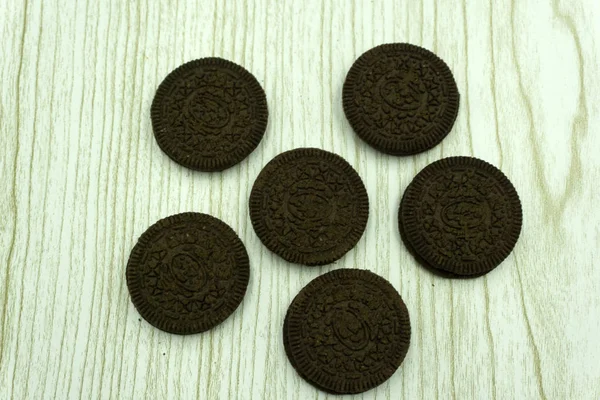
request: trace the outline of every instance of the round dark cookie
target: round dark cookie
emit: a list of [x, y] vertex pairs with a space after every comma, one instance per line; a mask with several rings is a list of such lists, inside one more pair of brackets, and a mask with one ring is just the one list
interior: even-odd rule
[[437, 145], [450, 132], [457, 116], [459, 104], [459, 94], [456, 83], [448, 66], [433, 53], [420, 47], [404, 43], [392, 43], [378, 46], [366, 52], [357, 59], [348, 72], [343, 88], [343, 108], [350, 125], [361, 138], [373, 147], [383, 152], [394, 155], [409, 155], [425, 151]]
[[151, 117], [155, 137], [160, 148], [174, 161], [188, 168], [204, 171], [221, 171], [238, 163], [248, 156], [258, 145], [263, 136], [267, 126], [268, 112], [265, 93], [254, 76], [242, 67], [229, 61], [218, 58], [205, 58], [186, 63], [170, 73], [160, 85], [154, 98], [151, 109]]
[[259, 238], [269, 249], [288, 261], [308, 265], [324, 265], [337, 260], [354, 247], [364, 232], [368, 218], [369, 206], [367, 192], [361, 179], [355, 170], [340, 156], [326, 151], [310, 148], [301, 148], [282, 153], [269, 162], [261, 172], [255, 182], [250, 197], [250, 215], [253, 226]]
[[145, 320], [159, 329], [172, 333], [187, 334], [203, 332], [223, 322], [240, 304], [244, 296], [249, 280], [249, 260], [244, 245], [236, 234], [227, 224], [209, 215], [197, 213], [184, 213], [168, 217], [157, 222], [142, 234], [132, 251], [127, 266], [126, 275], [128, 287], [133, 304]]
[[499, 169], [484, 161], [469, 157], [451, 157], [434, 162], [421, 171], [407, 187], [399, 209], [399, 229], [404, 241], [422, 264], [443, 272], [463, 276], [478, 276], [489, 272], [501, 263], [511, 252], [519, 237], [522, 224], [522, 208], [517, 192], [506, 176]]
[[410, 342], [410, 323], [408, 311], [399, 294], [387, 280], [369, 271], [353, 269], [340, 269], [325, 274], [315, 279], [299, 292], [291, 304], [284, 323], [284, 347], [292, 365], [303, 378], [318, 388], [337, 394], [361, 393], [377, 386], [389, 379], [401, 364], [407, 353]]

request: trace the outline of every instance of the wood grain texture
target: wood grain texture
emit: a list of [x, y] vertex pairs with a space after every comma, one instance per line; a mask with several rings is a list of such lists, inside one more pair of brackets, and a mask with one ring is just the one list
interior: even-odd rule
[[[298, 377], [286, 358], [281, 340], [282, 319], [292, 298], [304, 285], [323, 272], [343, 266], [369, 269], [389, 279], [405, 300], [411, 314], [413, 333], [411, 349], [401, 369], [386, 383], [356, 399], [600, 399], [600, 271], [595, 262], [599, 257], [600, 106], [600, 3], [595, 0], [403, 1], [232, 0], [178, 1], [5, 0], [0, 3], [0, 153], [0, 398], [326, 399], [335, 397], [316, 390]], [[404, 188], [421, 168], [443, 156], [474, 155], [498, 166], [512, 179], [522, 198], [525, 224], [517, 247], [500, 268], [481, 279], [460, 281], [436, 277], [417, 265], [401, 243], [396, 224], [397, 208]], [[239, 233], [250, 254], [252, 273], [247, 295], [240, 308], [224, 324], [204, 334], [184, 337], [159, 332], [140, 318], [130, 301], [125, 283], [125, 262], [138, 236], [157, 219], [182, 211], [207, 212], [225, 221]], [[303, 146], [319, 147], [342, 155], [357, 169], [366, 184], [372, 205], [367, 231], [355, 249], [334, 265], [313, 269], [288, 264], [266, 250], [252, 231], [246, 202], [253, 182], [263, 165], [282, 151]], [[185, 61], [207, 56], [219, 56], [243, 65], [255, 75], [266, 91], [270, 112], [268, 131], [256, 151], [240, 164], [221, 174], [196, 173], [178, 166], [160, 151], [152, 135], [149, 111], [155, 89], [167, 73]], [[385, 42], [408, 42], [429, 48], [445, 60], [453, 71], [463, 98], [452, 134], [433, 150], [413, 157], [397, 158], [378, 153], [356, 138], [342, 112], [341, 90], [346, 71], [362, 52]]]

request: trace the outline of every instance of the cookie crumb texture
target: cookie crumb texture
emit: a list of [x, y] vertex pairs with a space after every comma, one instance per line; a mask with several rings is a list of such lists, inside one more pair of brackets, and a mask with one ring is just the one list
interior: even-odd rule
[[265, 93], [254, 76], [242, 67], [229, 61], [218, 58], [205, 58], [186, 63], [170, 73], [160, 85], [154, 98], [151, 110], [151, 117], [155, 137], [161, 149], [174, 161], [188, 168], [204, 171], [221, 171], [238, 163], [248, 156], [258, 145], [267, 127], [268, 111]]
[[236, 309], [243, 299], [249, 281], [249, 261], [247, 253], [241, 241], [233, 230], [223, 222], [209, 215], [196, 213], [183, 213], [166, 218], [151, 226], [140, 238], [131, 253], [126, 272], [127, 283], [133, 304], [145, 320], [159, 329], [172, 333], [187, 334], [203, 332], [221, 323]]
[[394, 43], [377, 46], [361, 55], [349, 70], [343, 89], [343, 106], [346, 116], [354, 130], [364, 141], [380, 151], [394, 155], [409, 155], [425, 151], [437, 145], [450, 132], [457, 116], [459, 104], [459, 94], [456, 83], [450, 70], [443, 60], [428, 50], [407, 43]]
[[411, 331], [408, 311], [400, 296], [387, 280], [367, 270], [339, 269], [318, 277], [306, 286], [294, 299], [288, 311], [284, 325], [284, 345], [291, 364], [304, 379], [320, 389], [337, 394], [361, 393], [377, 386], [389, 379], [401, 364], [408, 351]]
[[408, 186], [401, 202], [399, 214], [399, 228], [405, 242], [411, 251], [415, 252], [417, 260], [432, 268], [462, 276], [477, 276], [489, 272], [501, 263], [510, 253], [518, 240], [522, 225], [522, 209], [518, 194], [508, 178], [498, 169], [485, 161], [469, 157], [451, 157], [434, 162], [421, 171]]
[[367, 192], [361, 179], [355, 170], [341, 157], [329, 152], [312, 148], [303, 148], [282, 153], [267, 164], [254, 183], [250, 198], [250, 215], [253, 226], [257, 234], [266, 247], [288, 261], [308, 265], [322, 265], [330, 263], [340, 258], [356, 245], [363, 233], [367, 224], [369, 206]]

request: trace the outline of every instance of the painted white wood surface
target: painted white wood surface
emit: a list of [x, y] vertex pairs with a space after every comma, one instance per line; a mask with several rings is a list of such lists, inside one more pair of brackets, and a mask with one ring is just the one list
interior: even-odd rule
[[[344, 266], [369, 269], [389, 279], [407, 302], [413, 327], [412, 345], [404, 364], [387, 383], [356, 399], [600, 399], [600, 269], [598, 265], [599, 225], [600, 77], [600, 3], [595, 0], [503, 0], [301, 1], [233, 0], [179, 1], [3, 0], [0, 4], [0, 398], [321, 399], [337, 397], [320, 392], [300, 379], [287, 361], [281, 341], [282, 320], [288, 304], [301, 287], [323, 272]], [[500, 167], [516, 185], [524, 206], [524, 228], [516, 249], [498, 269], [481, 279], [460, 281], [437, 278], [416, 264], [401, 243], [395, 220], [401, 194], [414, 175], [430, 162], [450, 155], [475, 155]], [[248, 293], [241, 307], [224, 323], [208, 333], [184, 337], [167, 334], [142, 321], [129, 300], [124, 274], [127, 257], [138, 236], [158, 218], [188, 210], [210, 213], [230, 224], [240, 235], [250, 253], [252, 273]], [[279, 152], [302, 146], [315, 146], [341, 154], [358, 170], [366, 184], [371, 202], [369, 227], [357, 247], [334, 265], [314, 269], [288, 264], [265, 249], [252, 230], [246, 206], [250, 188], [261, 167]], [[207, 56], [221, 56], [247, 67], [266, 90], [270, 111], [268, 131], [257, 150], [239, 165], [221, 174], [194, 173], [170, 161], [158, 148], [152, 135], [149, 111], [155, 89], [168, 72], [185, 61]], [[402, 159], [379, 154], [358, 139], [344, 118], [340, 93], [346, 72], [356, 57], [377, 44], [402, 41], [421, 45], [435, 51], [450, 65], [462, 96], [458, 119], [451, 134], [435, 150]]]

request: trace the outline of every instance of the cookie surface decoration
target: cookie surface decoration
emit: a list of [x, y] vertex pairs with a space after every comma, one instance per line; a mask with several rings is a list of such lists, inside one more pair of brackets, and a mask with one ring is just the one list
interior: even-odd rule
[[250, 197], [250, 215], [253, 226], [260, 239], [269, 249], [288, 261], [308, 265], [321, 265], [330, 263], [340, 258], [356, 244], [364, 232], [368, 217], [368, 196], [362, 180], [354, 169], [340, 156], [322, 150], [306, 148], [297, 149], [282, 153], [269, 162], [261, 172], [255, 182]]
[[361, 55], [349, 70], [343, 89], [343, 106], [346, 116], [354, 130], [362, 139], [375, 148], [383, 152], [395, 155], [408, 155], [418, 153], [434, 147], [450, 132], [457, 115], [459, 104], [459, 93], [451, 71], [445, 63], [433, 53], [420, 47], [404, 43], [392, 43], [378, 46]]
[[506, 176], [498, 169], [484, 161], [468, 157], [451, 157], [434, 162], [421, 171], [408, 186], [402, 200], [399, 212], [399, 227], [405, 241], [411, 250], [415, 252], [421, 262], [436, 269], [459, 275], [479, 275], [489, 272], [497, 266], [510, 254], [516, 243], [520, 234], [522, 223], [522, 208], [517, 192]]
[[410, 342], [410, 322], [407, 308], [398, 293], [387, 280], [369, 271], [353, 269], [342, 269], [333, 271], [312, 280], [295, 298], [289, 308], [284, 325], [284, 345], [290, 362], [303, 378], [318, 388], [337, 394], [359, 393], [373, 388], [389, 379], [401, 364], [407, 353]]
[[209, 215], [197, 213], [184, 213], [165, 218], [152, 225], [139, 239], [132, 251], [127, 266], [126, 275], [128, 288], [134, 305], [145, 320], [159, 329], [172, 333], [187, 334], [203, 332], [221, 323], [236, 309], [243, 299], [249, 279], [249, 260], [244, 245], [233, 230], [223, 222]]
[[151, 118], [155, 137], [160, 147], [171, 159], [188, 168], [205, 171], [220, 171], [237, 164], [249, 155], [258, 145], [263, 136], [267, 126], [268, 112], [265, 93], [254, 76], [237, 64], [218, 58], [205, 58], [186, 63], [170, 73], [160, 85], [152, 103]]

